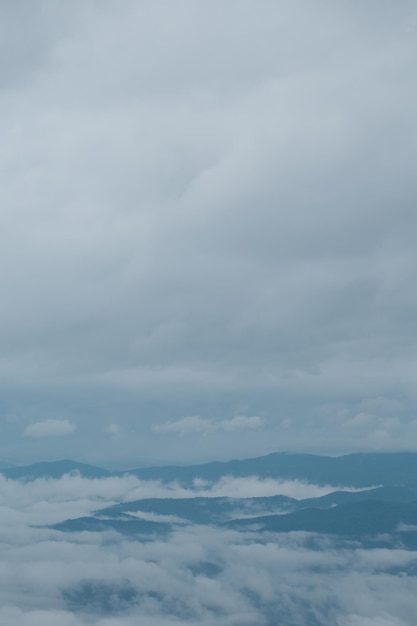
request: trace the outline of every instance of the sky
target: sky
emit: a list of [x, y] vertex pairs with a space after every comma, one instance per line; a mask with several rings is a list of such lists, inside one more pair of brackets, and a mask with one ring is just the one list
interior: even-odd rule
[[417, 315], [415, 234], [417, 230], [415, 159], [417, 144], [417, 9], [415, 2], [353, 1], [185, 0], [72, 0], [21, 0], [0, 5], [0, 458], [4, 464], [70, 458], [116, 467], [254, 456], [282, 449], [336, 454], [357, 450], [417, 450]]

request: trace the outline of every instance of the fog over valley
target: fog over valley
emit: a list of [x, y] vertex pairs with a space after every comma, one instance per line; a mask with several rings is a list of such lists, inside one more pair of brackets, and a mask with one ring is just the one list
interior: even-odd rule
[[[23, 468], [19, 479], [7, 478], [7, 469], [0, 478], [1, 523], [0, 623], [34, 626], [47, 624], [125, 626], [139, 623], [159, 626], [171, 624], [263, 624], [350, 625], [412, 625], [415, 616], [417, 584], [417, 485], [415, 470], [404, 486], [359, 488], [351, 485], [323, 486], [302, 479], [275, 479], [266, 468], [272, 459], [258, 459], [259, 476], [225, 476], [213, 483], [207, 466], [199, 466], [191, 483], [142, 480], [136, 473], [122, 472], [104, 477], [84, 477], [98, 468], [82, 466], [56, 479], [50, 476], [61, 471], [60, 463]], [[380, 478], [392, 457], [377, 454], [365, 459]], [[306, 474], [303, 464], [328, 462], [327, 458], [296, 456], [299, 474]], [[273, 455], [274, 466], [294, 465], [292, 455]], [[251, 459], [241, 462], [241, 474], [254, 463]], [[403, 460], [417, 468], [417, 454]], [[321, 526], [317, 526], [317, 512], [321, 512]], [[155, 472], [163, 473], [165, 468], [154, 468]], [[285, 528], [275, 524], [287, 521]]]

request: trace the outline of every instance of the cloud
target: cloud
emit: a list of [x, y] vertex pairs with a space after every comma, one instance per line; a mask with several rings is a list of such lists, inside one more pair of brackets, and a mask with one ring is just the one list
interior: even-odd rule
[[343, 618], [338, 622], [339, 626], [407, 626], [407, 623], [402, 620], [397, 619], [391, 614], [382, 613], [381, 615], [373, 617], [366, 617], [358, 615], [352, 615], [346, 618]]
[[[0, 371], [2, 402], [13, 419], [2, 419], [0, 454], [16, 459], [71, 455], [102, 460], [207, 459], [285, 449], [409, 448], [417, 442], [415, 375], [417, 230], [415, 159], [416, 68], [416, 2], [312, 3], [308, 0], [251, 3], [245, 0], [105, 2], [81, 0], [65, 3], [24, 0], [0, 3], [4, 53], [0, 60], [0, 186], [2, 190], [0, 272]], [[341, 549], [330, 540], [295, 535], [259, 537], [212, 528], [180, 528], [165, 538], [149, 542], [128, 540], [115, 533], [63, 534], [40, 526], [91, 512], [105, 504], [142, 497], [208, 495], [315, 494], [318, 486], [232, 477], [192, 490], [127, 477], [92, 481], [67, 476], [58, 481], [41, 480], [25, 485], [0, 478], [0, 626], [135, 626], [292, 624], [330, 626], [415, 626], [417, 583], [413, 550]], [[160, 437], [161, 433], [207, 435], [191, 447], [182, 437]], [[220, 418], [241, 403], [251, 417]], [[91, 600], [76, 609], [68, 599], [84, 595]], [[138, 593], [129, 609], [122, 602], [132, 588]], [[103, 596], [112, 598], [113, 615], [105, 614]], [[75, 416], [83, 416], [82, 434], [75, 431]], [[128, 438], [118, 439], [114, 419]], [[57, 420], [64, 406], [69, 419]]]
[[250, 497], [258, 497], [278, 495], [284, 495], [291, 498], [300, 499], [323, 496], [336, 490], [356, 491], [355, 489], [344, 487], [337, 487], [326, 485], [318, 485], [297, 480], [285, 480], [266, 478], [260, 478], [256, 476], [244, 477], [225, 476], [207, 489], [202, 489], [199, 495], [208, 496], [214, 496], [237, 497], [241, 498]]
[[116, 423], [111, 423], [106, 427], [107, 432], [115, 436], [120, 434], [120, 425]]
[[221, 528], [180, 525], [168, 536], [140, 542], [115, 533], [62, 533], [44, 527], [59, 520], [90, 514], [94, 510], [123, 498], [133, 498], [150, 493], [161, 494], [156, 484], [142, 483], [133, 477], [90, 480], [67, 476], [57, 480], [41, 480], [26, 484], [0, 478], [2, 557], [0, 565], [0, 625], [33, 626], [63, 624], [70, 626], [133, 626], [138, 623], [154, 626], [172, 626], [179, 623], [227, 626], [259, 624], [294, 623], [305, 626], [316, 623], [325, 626], [364, 626], [392, 624], [396, 626], [414, 626], [417, 577], [405, 573], [415, 567], [415, 552], [399, 549], [369, 549], [340, 546], [331, 538], [295, 533], [262, 536], [257, 533], [243, 534]]
[[62, 521], [68, 518], [85, 516], [102, 507], [120, 502], [128, 502], [146, 498], [172, 498], [211, 497], [252, 498], [279, 495], [284, 495], [297, 499], [322, 496], [335, 490], [355, 491], [350, 488], [342, 486], [337, 487], [303, 482], [298, 480], [283, 480], [253, 476], [244, 477], [224, 476], [214, 484], [196, 479], [191, 487], [185, 487], [177, 483], [161, 483], [157, 481], [144, 481], [133, 475], [128, 475], [98, 479], [89, 479], [76, 475], [66, 475], [58, 480], [40, 478], [27, 483], [7, 479], [0, 475], [0, 499], [6, 503], [2, 510], [3, 523], [10, 526], [10, 534], [17, 525], [27, 524], [40, 525]]
[[264, 425], [264, 420], [258, 416], [236, 416], [230, 419], [219, 420], [215, 420], [198, 416], [188, 416], [176, 421], [167, 421], [161, 424], [157, 424], [153, 426], [153, 430], [158, 433], [176, 433], [182, 436], [185, 435], [195, 433], [209, 434], [219, 432], [231, 432], [244, 430], [259, 429]]
[[[66, 3], [21, 0], [19, 11], [9, 2], [0, 3], [0, 22], [6, 25], [0, 88], [1, 169], [2, 206], [0, 232], [0, 284], [3, 304], [0, 313], [0, 378], [7, 405], [26, 423], [33, 421], [33, 406], [40, 404], [51, 417], [70, 404], [72, 415], [83, 414], [83, 433], [75, 436], [72, 450], [123, 455], [102, 427], [117, 418], [138, 456], [201, 454], [176, 442], [169, 447], [147, 435], [151, 425], [168, 417], [174, 422], [184, 415], [230, 415], [241, 401], [253, 415], [266, 416], [270, 426], [237, 443], [229, 437], [222, 450], [206, 441], [208, 456], [265, 450], [278, 440], [281, 446], [361, 446], [362, 439], [353, 435], [348, 443], [338, 422], [317, 427], [318, 406], [333, 401], [351, 403], [370, 397], [404, 401], [400, 432], [380, 444], [396, 448], [414, 441], [406, 417], [415, 414], [416, 253], [416, 176], [412, 165], [416, 151], [415, 5], [407, 0], [394, 10], [389, 3], [324, 3], [315, 9], [308, 0], [252, 3], [246, 1], [178, 3], [126, 0], [121, 11], [115, 3], [76, 0]], [[20, 440], [21, 428], [9, 428], [1, 437], [21, 457], [29, 453], [28, 441]], [[294, 429], [280, 430], [277, 406], [294, 418]], [[29, 441], [34, 455], [51, 454], [40, 439]]]
[[74, 433], [77, 426], [67, 419], [62, 420], [56, 419], [47, 419], [45, 420], [36, 422], [27, 426], [22, 434], [27, 437], [39, 438], [52, 437], [63, 437]]

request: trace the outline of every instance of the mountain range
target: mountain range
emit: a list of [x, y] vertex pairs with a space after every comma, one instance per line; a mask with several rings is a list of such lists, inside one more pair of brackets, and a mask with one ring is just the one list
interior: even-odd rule
[[[417, 548], [417, 453], [364, 453], [335, 457], [301, 454], [275, 453], [263, 457], [187, 466], [150, 467], [116, 472], [73, 461], [42, 462], [27, 466], [2, 469], [1, 473], [7, 478], [22, 481], [32, 481], [40, 478], [59, 479], [65, 475], [77, 474], [88, 479], [104, 479], [116, 476], [133, 475], [143, 481], [158, 481], [162, 484], [176, 483], [189, 489], [190, 497], [146, 498], [99, 509], [90, 516], [65, 520], [52, 527], [61, 532], [93, 532], [114, 531], [142, 541], [168, 532], [181, 525], [211, 525], [238, 532], [263, 533], [302, 532], [330, 535], [341, 541], [355, 541], [367, 545], [413, 549]], [[297, 499], [279, 493], [265, 497], [201, 497], [194, 486], [204, 481], [205, 486], [212, 486], [225, 477], [249, 478], [255, 476], [260, 479], [272, 478], [284, 481], [296, 481], [317, 485], [326, 485], [330, 492], [319, 497]]]
[[9, 478], [23, 480], [33, 480], [39, 478], [59, 478], [66, 474], [76, 472], [87, 478], [102, 478], [111, 476], [134, 475], [142, 480], [156, 480], [166, 483], [175, 481], [187, 486], [192, 486], [197, 477], [210, 482], [216, 482], [224, 476], [245, 477], [252, 476], [267, 477], [288, 480], [298, 480], [315, 484], [361, 488], [371, 487], [379, 485], [388, 486], [417, 486], [417, 453], [412, 452], [390, 453], [358, 453], [335, 457], [307, 454], [298, 454], [277, 452], [266, 456], [244, 459], [185, 466], [176, 465], [136, 468], [119, 471], [112, 471], [84, 463], [67, 460], [37, 463], [25, 466], [0, 468], [0, 473]]

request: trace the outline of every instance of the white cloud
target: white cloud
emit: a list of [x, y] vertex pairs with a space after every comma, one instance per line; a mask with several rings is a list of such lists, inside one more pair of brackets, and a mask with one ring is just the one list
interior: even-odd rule
[[[125, 538], [115, 533], [62, 533], [43, 527], [63, 519], [86, 515], [115, 501], [168, 495], [167, 486], [142, 482], [134, 477], [110, 478], [91, 480], [75, 476], [66, 476], [59, 480], [40, 480], [25, 484], [0, 477], [2, 556], [0, 563], [0, 626], [39, 626], [60, 624], [68, 626], [134, 626], [139, 623], [148, 626], [171, 626], [175, 624], [234, 626], [269, 623], [263, 611], [275, 616], [273, 623], [309, 625], [313, 613], [319, 624], [345, 626], [413, 626], [415, 622], [417, 579], [413, 576], [396, 575], [393, 571], [404, 571], [415, 562], [415, 553], [407, 550], [338, 549], [331, 538], [317, 539], [322, 549], [308, 549], [312, 539], [299, 532], [262, 537], [256, 534], [245, 535], [220, 528], [182, 526], [167, 537], [143, 542]], [[76, 588], [89, 581], [101, 588], [118, 588], [126, 582], [139, 592], [139, 600], [126, 613], [122, 609], [106, 616], [92, 597], [88, 615], [67, 605], [62, 591]], [[251, 476], [243, 490], [243, 481], [217, 484], [217, 493], [240, 495], [266, 492]], [[219, 574], [210, 576], [201, 571], [201, 564], [212, 564], [219, 569]], [[173, 485], [170, 494], [187, 495], [185, 491]], [[282, 484], [286, 490], [299, 489], [301, 485]], [[264, 486], [271, 490], [274, 486], [271, 482]]]
[[210, 487], [210, 489], [202, 490], [199, 495], [209, 496], [216, 496], [237, 498], [258, 497], [281, 495], [297, 499], [302, 499], [323, 496], [336, 490], [356, 491], [355, 489], [325, 485], [319, 485], [296, 480], [284, 480], [269, 478], [261, 478], [257, 476], [240, 477], [228, 476], [224, 476], [216, 483]]
[[154, 432], [161, 433], [176, 433], [182, 436], [187, 434], [198, 433], [207, 434], [219, 432], [228, 432], [252, 429], [258, 429], [263, 426], [264, 420], [258, 416], [236, 416], [230, 419], [219, 420], [215, 420], [198, 416], [188, 416], [176, 421], [169, 420], [164, 423], [155, 425], [153, 427]]
[[375, 617], [367, 617], [359, 615], [351, 615], [346, 618], [343, 617], [341, 621], [338, 621], [338, 626], [408, 626], [407, 623], [402, 620], [397, 619], [391, 614], [387, 615], [386, 613]]
[[120, 432], [120, 425], [116, 423], [111, 423], [106, 427], [107, 432], [113, 435], [118, 435]]
[[2, 516], [4, 524], [11, 524], [12, 510], [16, 519], [20, 511], [31, 524], [42, 524], [60, 521], [69, 517], [86, 515], [106, 504], [132, 501], [147, 498], [233, 497], [250, 498], [281, 495], [298, 499], [323, 496], [335, 490], [357, 491], [349, 487], [321, 485], [294, 480], [284, 480], [254, 476], [241, 477], [225, 476], [213, 484], [196, 479], [191, 487], [185, 487], [175, 483], [142, 480], [133, 475], [114, 476], [104, 479], [88, 479], [77, 475], [66, 475], [58, 480], [40, 478], [27, 483], [7, 479], [0, 475], [0, 502], [7, 502], [7, 506], [3, 507]]
[[36, 422], [31, 424], [26, 427], [23, 433], [25, 437], [41, 438], [48, 437], [63, 437], [72, 434], [76, 429], [76, 425], [67, 419], [62, 420], [56, 419], [47, 419], [45, 420]]

